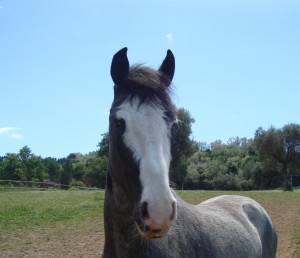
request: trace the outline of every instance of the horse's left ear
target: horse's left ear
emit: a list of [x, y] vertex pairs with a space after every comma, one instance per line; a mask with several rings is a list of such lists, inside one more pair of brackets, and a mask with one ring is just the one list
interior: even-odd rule
[[129, 72], [129, 62], [127, 56], [127, 47], [125, 47], [117, 52], [113, 57], [111, 67], [111, 76], [115, 85], [116, 85], [120, 86], [127, 76]]
[[174, 75], [175, 69], [175, 58], [171, 50], [169, 50], [168, 49], [167, 54], [159, 69], [159, 71], [166, 75], [169, 79], [171, 83], [172, 80]]

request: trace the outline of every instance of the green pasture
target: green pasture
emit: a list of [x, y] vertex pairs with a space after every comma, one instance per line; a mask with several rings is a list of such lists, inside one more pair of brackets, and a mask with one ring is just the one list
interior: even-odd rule
[[[83, 221], [88, 219], [97, 220], [103, 220], [103, 211], [104, 191], [13, 191], [0, 191], [0, 232], [4, 238], [5, 232], [10, 233], [24, 229], [40, 227], [46, 228], [69, 223], [73, 225]], [[178, 191], [178, 194], [188, 202], [194, 204], [198, 203], [209, 198], [223, 194], [237, 194], [251, 197], [261, 203], [264, 207], [268, 207], [270, 202], [276, 205], [285, 204], [285, 207], [297, 207], [298, 215], [298, 225], [296, 231], [296, 238], [298, 250], [298, 257], [300, 257], [300, 191], [289, 192], [273, 191], [228, 192], [214, 191]]]
[[0, 231], [9, 231], [37, 226], [43, 226], [52, 225], [58, 223], [75, 223], [89, 218], [98, 217], [102, 219], [104, 196], [104, 191], [26, 191], [22, 192], [18, 191], [2, 191], [0, 194]]

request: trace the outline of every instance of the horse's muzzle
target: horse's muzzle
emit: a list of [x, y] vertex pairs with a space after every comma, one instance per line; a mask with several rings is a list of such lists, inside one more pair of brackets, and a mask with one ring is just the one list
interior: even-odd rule
[[161, 238], [165, 236], [168, 232], [171, 225], [176, 218], [176, 201], [172, 202], [172, 207], [170, 215], [164, 219], [160, 220], [158, 223], [156, 219], [151, 216], [148, 210], [148, 206], [147, 202], [144, 202], [141, 207], [141, 210], [139, 223], [137, 223], [138, 230], [142, 237], [147, 238], [145, 239]]
[[165, 227], [162, 229], [150, 229], [149, 227], [145, 226], [137, 225], [138, 230], [141, 236], [146, 239], [152, 239], [161, 238], [168, 234], [168, 230], [169, 232], [169, 227]]

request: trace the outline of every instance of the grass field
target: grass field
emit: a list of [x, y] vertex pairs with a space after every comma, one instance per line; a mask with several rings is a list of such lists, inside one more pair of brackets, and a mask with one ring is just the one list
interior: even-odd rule
[[104, 192], [72, 191], [26, 191], [24, 192], [0, 192], [0, 231], [10, 231], [37, 226], [43, 226], [52, 225], [58, 223], [64, 223], [68, 222], [77, 223], [86, 219], [87, 218], [94, 218], [102, 216]]
[[[82, 191], [0, 191], [0, 257], [99, 257], [103, 244], [103, 208], [104, 192], [100, 191], [90, 192]], [[300, 258], [300, 192], [284, 192], [264, 191], [242, 192], [196, 191], [177, 191], [189, 203], [196, 204], [209, 198], [223, 194], [238, 194], [248, 196], [260, 202], [265, 208], [271, 217], [276, 227], [279, 238], [278, 253], [277, 258]]]

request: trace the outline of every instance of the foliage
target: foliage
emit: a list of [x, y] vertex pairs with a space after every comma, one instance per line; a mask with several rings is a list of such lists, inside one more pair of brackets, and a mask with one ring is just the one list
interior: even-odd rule
[[75, 154], [71, 154], [65, 159], [61, 160], [62, 165], [63, 169], [61, 175], [60, 182], [63, 186], [63, 189], [69, 189], [69, 186], [72, 179], [72, 175], [74, 171], [74, 164], [76, 161], [76, 156]]
[[40, 181], [47, 177], [47, 175], [43, 160], [41, 157], [35, 156], [27, 146], [23, 146], [25, 147], [21, 148], [18, 154], [8, 153], [2, 160], [0, 164], [0, 178], [4, 180], [21, 180], [36, 181]]
[[[254, 144], [252, 140], [248, 140], [245, 138], [237, 138], [239, 137], [229, 139], [228, 143], [224, 144], [219, 140], [212, 143], [210, 145], [202, 143], [199, 152], [189, 159], [189, 163], [187, 171], [188, 174], [187, 179], [189, 179], [189, 175], [193, 173], [193, 179], [194, 185], [198, 185], [197, 189], [215, 189], [224, 190], [253, 189], [253, 174], [250, 168], [257, 162], [254, 157], [255, 153]], [[187, 185], [191, 182], [186, 181]], [[197, 173], [198, 175], [198, 181], [197, 178]]]
[[108, 160], [106, 156], [96, 156], [95, 158], [91, 159], [88, 160], [86, 164], [87, 170], [85, 176], [85, 178], [91, 182], [91, 186], [96, 186], [101, 188], [105, 188], [106, 173], [107, 169]]
[[63, 189], [68, 189], [72, 186], [92, 186], [104, 188], [106, 179], [107, 157], [105, 156], [98, 156], [96, 152], [92, 152], [86, 155], [71, 153], [66, 158], [58, 159], [50, 157], [43, 159], [41, 157], [34, 155], [28, 147], [26, 146], [20, 149], [19, 154], [9, 153], [0, 158], [0, 180], [35, 181], [35, 182], [52, 181], [50, 182], [61, 184]]
[[99, 149], [97, 152], [99, 157], [100, 156], [104, 156], [108, 157], [109, 147], [109, 133], [107, 132], [108, 133], [101, 134], [102, 138], [98, 145], [96, 145], [100, 148]]
[[73, 179], [72, 179], [70, 183], [70, 186], [73, 187], [85, 187], [85, 184], [83, 182]]
[[0, 168], [0, 179], [5, 180], [25, 180], [26, 178], [26, 176], [23, 170], [22, 169], [21, 163], [19, 159], [17, 154], [10, 153], [6, 155], [2, 160]]
[[180, 108], [177, 112], [178, 125], [173, 129], [172, 134], [172, 160], [170, 170], [170, 179], [178, 188], [183, 188], [184, 180], [187, 174], [187, 165], [188, 167], [187, 159], [196, 152], [200, 148], [197, 142], [191, 139], [192, 129], [192, 125], [195, 121], [187, 110]]
[[55, 182], [59, 182], [61, 177], [62, 169], [62, 165], [54, 158], [48, 157], [44, 159], [44, 163], [46, 170], [46, 174], [47, 172], [50, 181]]
[[287, 124], [283, 128], [277, 129], [271, 126], [268, 130], [264, 130], [259, 127], [255, 134], [255, 142], [259, 153], [259, 157], [264, 167], [265, 172], [274, 175], [276, 174], [278, 178], [277, 182], [278, 183], [274, 182], [277, 187], [281, 185], [284, 180], [284, 190], [291, 190], [292, 188], [290, 180], [290, 173], [299, 173], [300, 171], [300, 125], [294, 124]]

